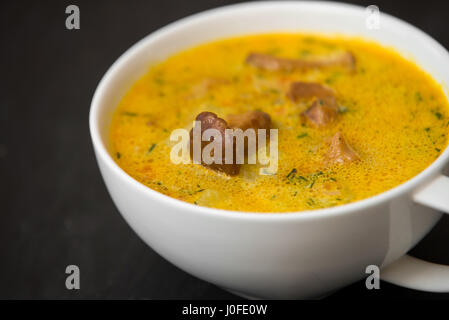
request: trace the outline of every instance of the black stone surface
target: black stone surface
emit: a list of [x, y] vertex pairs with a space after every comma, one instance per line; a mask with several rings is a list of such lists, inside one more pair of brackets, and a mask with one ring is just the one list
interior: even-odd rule
[[[149, 33], [177, 19], [206, 9], [232, 3], [228, 1], [199, 0], [181, 1], [168, 0], [160, 1], [15, 1], [9, 0], [0, 3], [1, 21], [0, 174], [0, 298], [29, 298], [36, 299], [59, 298], [77, 299], [108, 298], [141, 299], [227, 299], [236, 297], [177, 269], [146, 246], [126, 224], [114, 206], [103, 184], [94, 156], [88, 130], [88, 110], [93, 93], [102, 75], [118, 56], [134, 43]], [[449, 47], [448, 20], [449, 2], [375, 1], [381, 10], [392, 14], [412, 23], [431, 35], [446, 47]], [[449, 299], [449, 294], [433, 294], [408, 290], [381, 282], [381, 290], [368, 291], [360, 281], [332, 295], [328, 299], [347, 299], [416, 298]], [[432, 232], [410, 253], [434, 262], [449, 264], [449, 217], [444, 217]], [[75, 264], [81, 268], [81, 290], [68, 291], [65, 287], [65, 266]], [[81, 12], [81, 30], [70, 31], [65, 28], [65, 8], [70, 4], [78, 5]], [[364, 6], [374, 3], [359, 1]]]

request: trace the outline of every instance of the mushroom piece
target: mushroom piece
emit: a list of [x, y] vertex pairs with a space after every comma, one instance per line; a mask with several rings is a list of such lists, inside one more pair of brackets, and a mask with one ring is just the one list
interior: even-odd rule
[[346, 141], [342, 136], [341, 132], [337, 132], [331, 139], [329, 149], [325, 157], [325, 164], [327, 165], [342, 164], [358, 160], [360, 159], [359, 155], [353, 149]]
[[[241, 114], [233, 115], [229, 115], [227, 119], [229, 127], [233, 129], [240, 129], [245, 132], [248, 129], [252, 129], [256, 130], [255, 134], [257, 135], [257, 130], [260, 129], [269, 130], [271, 125], [271, 117], [267, 113], [260, 111], [250, 111]], [[248, 148], [249, 138], [244, 136], [244, 155], [247, 156], [249, 155], [249, 146]], [[259, 143], [256, 137], [256, 150], [259, 146]]]
[[228, 124], [230, 128], [239, 128], [244, 131], [249, 128], [256, 129], [270, 129], [271, 119], [268, 114], [261, 111], [249, 111], [243, 114], [233, 115], [228, 115]]
[[[228, 138], [224, 131], [229, 128], [227, 123], [224, 119], [217, 117], [217, 115], [211, 112], [203, 112], [197, 115], [195, 120], [200, 122], [201, 126], [201, 138], [204, 131], [211, 129], [215, 129], [219, 131], [221, 140], [221, 150], [222, 154], [221, 163], [216, 163], [206, 164], [203, 160], [202, 154], [205, 147], [213, 141], [214, 141], [214, 137], [212, 137], [212, 141], [204, 141], [201, 139], [201, 148], [200, 161], [202, 165], [211, 169], [222, 172], [232, 176], [238, 174], [241, 166], [234, 161], [230, 164], [225, 164], [225, 153], [226, 139]], [[190, 155], [193, 160], [194, 158], [194, 128], [192, 128], [190, 132]], [[231, 145], [234, 147], [233, 141], [230, 141]]]
[[293, 102], [296, 102], [303, 99], [308, 100], [315, 98], [310, 108], [305, 111], [301, 114], [311, 123], [316, 126], [324, 126], [335, 120], [338, 114], [338, 110], [337, 103], [332, 90], [318, 83], [301, 82], [299, 81], [291, 84], [288, 96]]
[[293, 59], [276, 57], [272, 55], [260, 53], [250, 53], [246, 59], [246, 63], [261, 69], [271, 71], [277, 71], [282, 70], [289, 71], [297, 69], [318, 68], [322, 67], [337, 66], [339, 65], [347, 67], [352, 71], [355, 67], [355, 57], [350, 51], [346, 51], [341, 53], [331, 55], [323, 57], [316, 57], [312, 59]]
[[[268, 129], [271, 123], [271, 119], [269, 115], [260, 111], [251, 111], [238, 115], [233, 115], [229, 117], [229, 125], [224, 119], [220, 118], [215, 114], [211, 112], [201, 112], [195, 119], [201, 123], [201, 136], [206, 129], [215, 129], [219, 131], [222, 141], [221, 145], [222, 149], [222, 158], [221, 164], [217, 163], [205, 164], [201, 156], [201, 164], [204, 166], [217, 171], [223, 172], [229, 175], [233, 176], [238, 174], [240, 170], [240, 164], [237, 164], [236, 157], [236, 142], [234, 136], [226, 134], [226, 129], [233, 129], [238, 128], [244, 130], [251, 128], [256, 130], [259, 129]], [[226, 145], [231, 145], [233, 149], [233, 160], [231, 164], [225, 164], [225, 149]], [[193, 133], [194, 127], [190, 132], [190, 154], [192, 159], [194, 158]], [[201, 141], [201, 152], [203, 152], [204, 148], [213, 141]], [[246, 138], [245, 141], [245, 155], [247, 155], [248, 147]]]
[[331, 122], [335, 120], [338, 114], [337, 108], [328, 105], [324, 100], [317, 99], [313, 102], [311, 107], [301, 114], [310, 122], [317, 127], [324, 126]]
[[337, 109], [337, 105], [333, 90], [329, 88], [318, 83], [298, 81], [291, 83], [289, 91], [287, 95], [293, 102], [297, 102], [299, 100], [303, 99], [307, 99], [318, 98], [325, 102], [329, 107], [333, 107]]

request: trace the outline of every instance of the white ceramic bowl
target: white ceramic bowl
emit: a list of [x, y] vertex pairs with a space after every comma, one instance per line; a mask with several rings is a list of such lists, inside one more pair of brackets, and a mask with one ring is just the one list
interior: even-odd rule
[[364, 269], [371, 264], [382, 267], [381, 277], [391, 282], [412, 288], [433, 291], [449, 291], [449, 267], [431, 264], [405, 255], [435, 224], [442, 215], [437, 210], [449, 211], [449, 178], [441, 175], [449, 159], [448, 149], [430, 166], [416, 177], [397, 187], [374, 197], [346, 205], [307, 212], [268, 214], [233, 212], [197, 206], [168, 197], [144, 186], [125, 173], [114, 161], [108, 151], [108, 132], [112, 113], [121, 98], [137, 78], [147, 71], [149, 65], [183, 49], [205, 42], [242, 34], [281, 31], [308, 31], [363, 36], [393, 47], [417, 62], [440, 82], [449, 83], [449, 54], [442, 46], [420, 30], [394, 17], [384, 14], [380, 15], [380, 30], [371, 30], [366, 27], [366, 12], [363, 7], [327, 2], [277, 2], [253, 2], [214, 9], [179, 20], [149, 35], [128, 50], [113, 64], [99, 84], [92, 102], [90, 114], [90, 129], [97, 160], [107, 187], [117, 207], [127, 222], [146, 243], [163, 257], [186, 272], [243, 296], [262, 298], [309, 298], [322, 296], [367, 276]]

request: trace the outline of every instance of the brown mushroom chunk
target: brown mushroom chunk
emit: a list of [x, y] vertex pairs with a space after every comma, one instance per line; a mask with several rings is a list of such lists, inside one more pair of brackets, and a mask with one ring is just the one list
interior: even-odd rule
[[342, 66], [346, 67], [351, 70], [355, 70], [355, 58], [351, 51], [346, 51], [344, 52], [315, 60], [314, 63], [319, 65], [320, 67], [333, 66]]
[[[240, 164], [236, 164], [236, 142], [234, 136], [226, 134], [225, 130], [239, 128], [244, 131], [249, 128], [258, 129], [268, 129], [271, 123], [271, 119], [269, 115], [260, 111], [251, 111], [238, 115], [233, 115], [229, 117], [229, 125], [224, 119], [217, 117], [217, 115], [211, 112], [201, 112], [195, 119], [201, 123], [201, 136], [204, 131], [211, 128], [216, 129], [220, 132], [222, 141], [222, 164], [211, 163], [213, 164], [206, 164], [201, 160], [202, 165], [211, 169], [222, 172], [232, 176], [238, 174], [240, 169]], [[225, 164], [225, 153], [226, 141], [228, 145], [232, 145], [234, 158], [233, 159], [232, 164]], [[194, 156], [193, 149], [193, 127], [190, 133], [190, 153], [192, 160]], [[201, 141], [201, 152], [208, 144], [212, 141]], [[245, 139], [245, 156], [248, 150], [247, 139]]]
[[310, 122], [317, 127], [324, 126], [331, 122], [335, 120], [338, 114], [337, 108], [328, 105], [324, 100], [317, 99], [313, 102], [311, 107], [301, 114]]
[[[256, 136], [258, 129], [262, 129], [269, 130], [271, 125], [271, 117], [267, 113], [260, 111], [249, 111], [243, 114], [231, 115], [228, 116], [228, 123], [229, 127], [234, 129], [238, 128], [244, 131], [248, 129], [252, 129], [256, 130]], [[248, 148], [248, 138], [244, 136], [244, 153], [245, 157], [249, 155]], [[256, 148], [258, 148], [258, 141], [256, 138]]]
[[291, 84], [288, 96], [294, 103], [302, 99], [307, 100], [314, 99], [310, 108], [303, 112], [302, 115], [315, 126], [323, 126], [335, 120], [338, 114], [338, 110], [337, 103], [332, 90], [318, 83], [301, 82], [299, 81]]
[[302, 99], [308, 99], [317, 98], [325, 101], [328, 106], [337, 108], [336, 99], [335, 101], [334, 93], [331, 89], [318, 83], [298, 81], [291, 83], [289, 91], [287, 95], [294, 103]]
[[[224, 131], [229, 128], [227, 123], [224, 119], [217, 117], [217, 115], [211, 112], [203, 112], [197, 115], [195, 120], [201, 122], [201, 135], [208, 129], [215, 129], [219, 131], [221, 136], [222, 155], [222, 159], [221, 164], [217, 163], [205, 164], [201, 156], [201, 164], [204, 166], [217, 171], [223, 172], [229, 175], [233, 176], [238, 174], [240, 169], [240, 164], [236, 164], [236, 160], [231, 164], [225, 164], [225, 153], [226, 139], [228, 138]], [[193, 127], [190, 132], [190, 154], [192, 159], [194, 159], [193, 132]], [[203, 142], [201, 138], [201, 154], [204, 148], [213, 141], [204, 141]], [[232, 140], [232, 146], [235, 147]], [[235, 157], [235, 151], [234, 154]]]
[[361, 158], [359, 156], [346, 141], [342, 136], [341, 132], [337, 132], [331, 139], [330, 146], [325, 158], [325, 164], [327, 165], [342, 164], [358, 160]]
[[295, 61], [290, 59], [283, 58], [279, 58], [271, 55], [259, 53], [250, 53], [246, 59], [246, 63], [255, 67], [265, 70], [272, 71], [285, 70], [289, 71], [295, 68]]
[[230, 128], [239, 128], [244, 131], [249, 128], [256, 129], [269, 129], [271, 124], [271, 120], [270, 116], [266, 113], [261, 111], [249, 111], [243, 114], [233, 115], [228, 115], [228, 124]]
[[355, 59], [352, 53], [348, 51], [324, 57], [317, 57], [313, 59], [292, 59], [276, 57], [268, 54], [258, 53], [250, 53], [246, 59], [246, 63], [261, 69], [271, 71], [280, 71], [278, 70], [290, 71], [296, 69], [318, 68], [332, 66], [338, 66], [338, 65], [347, 67], [352, 70], [355, 68]]

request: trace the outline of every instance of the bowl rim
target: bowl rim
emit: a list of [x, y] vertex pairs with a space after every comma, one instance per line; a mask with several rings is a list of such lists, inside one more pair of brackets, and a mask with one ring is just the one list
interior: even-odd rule
[[[176, 206], [181, 210], [211, 217], [217, 217], [225, 219], [239, 219], [266, 222], [302, 219], [319, 219], [333, 216], [333, 217], [363, 210], [391, 200], [410, 193], [424, 184], [432, 177], [438, 174], [449, 160], [449, 144], [445, 149], [432, 163], [417, 175], [393, 188], [368, 198], [337, 206], [311, 210], [280, 212], [258, 212], [229, 210], [200, 206], [176, 199], [152, 189], [136, 180], [123, 170], [112, 158], [100, 136], [98, 121], [100, 117], [99, 107], [102, 97], [106, 92], [107, 85], [116, 75], [122, 65], [144, 47], [147, 42], [159, 37], [163, 37], [166, 33], [174, 32], [188, 24], [201, 19], [209, 19], [214, 15], [231, 11], [257, 7], [284, 6], [326, 7], [327, 10], [337, 9], [351, 11], [360, 14], [366, 7], [346, 3], [323, 1], [263, 1], [261, 2], [247, 2], [223, 6], [199, 12], [177, 20], [147, 35], [124, 52], [109, 68], [100, 81], [96, 89], [91, 103], [89, 115], [89, 128], [93, 146], [98, 162], [102, 161], [107, 167], [125, 183], [154, 200], [162, 201], [168, 206]], [[433, 38], [418, 28], [400, 19], [382, 12], [382, 19], [389, 20], [409, 32], [415, 33], [428, 43], [433, 49], [438, 51], [449, 60], [449, 52]]]

